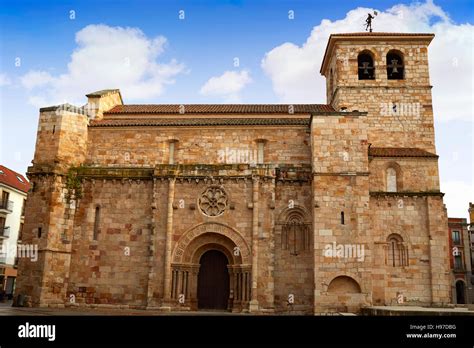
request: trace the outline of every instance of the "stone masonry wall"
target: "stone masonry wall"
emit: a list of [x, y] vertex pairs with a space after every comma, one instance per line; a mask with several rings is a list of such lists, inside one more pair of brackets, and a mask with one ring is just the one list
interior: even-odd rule
[[[277, 183], [275, 200], [276, 198], [274, 237], [274, 251], [275, 267], [274, 276], [275, 308], [276, 312], [290, 313], [301, 312], [308, 314], [312, 312], [313, 304], [314, 273], [313, 268], [314, 258], [312, 248], [299, 251], [297, 255], [294, 255], [291, 246], [284, 249], [283, 232], [284, 225], [287, 221], [288, 212], [295, 208], [304, 212], [304, 222], [309, 222], [310, 234], [309, 246], [313, 246], [313, 234], [311, 228], [311, 186], [307, 183]], [[294, 302], [290, 302], [290, 296]], [[289, 236], [291, 242], [293, 237]]]
[[35, 152], [33, 164], [50, 164], [59, 163], [69, 165], [78, 165], [84, 162], [86, 152], [88, 129], [88, 120], [87, 116], [64, 111], [45, 111], [40, 113]]
[[[397, 305], [397, 295], [402, 295], [405, 304], [425, 305], [431, 303], [431, 283], [429, 233], [427, 226], [427, 197], [410, 197], [401, 195], [371, 197], [370, 201], [371, 211], [371, 228], [375, 245], [373, 265], [373, 290], [374, 304], [383, 305]], [[401, 236], [408, 250], [409, 265], [394, 267], [388, 263], [388, 247], [387, 238], [394, 233]]]
[[439, 181], [438, 164], [437, 159], [425, 158], [402, 158], [374, 158], [369, 162], [370, 174], [370, 190], [377, 192], [387, 191], [387, 186], [386, 171], [388, 167], [394, 167], [397, 171], [397, 191], [416, 192], [424, 191], [427, 192], [439, 192]]
[[[315, 313], [339, 310], [347, 311], [371, 303], [371, 278], [370, 274], [372, 245], [371, 234], [369, 227], [369, 186], [368, 175], [366, 117], [341, 117], [313, 118], [312, 126], [313, 170], [313, 202], [314, 260], [315, 265], [314, 274], [315, 279], [314, 308]], [[334, 293], [328, 290], [332, 281], [341, 276], [347, 277], [360, 286], [360, 290], [353, 293]], [[336, 249], [340, 244], [345, 251], [347, 245], [353, 253], [340, 254], [326, 253], [327, 248]]]
[[[126, 180], [97, 180], [93, 179], [84, 181], [83, 187], [84, 193], [74, 218], [74, 231], [72, 263], [68, 289], [68, 294], [74, 294], [76, 298], [76, 303], [99, 304], [115, 304], [146, 307], [148, 278], [148, 260], [150, 240], [152, 204], [152, 181]], [[100, 214], [97, 235], [97, 241], [93, 239], [94, 227], [96, 216], [96, 207], [99, 207]], [[157, 250], [156, 259], [162, 258], [162, 250]]]
[[[428, 63], [427, 43], [422, 41], [399, 42], [382, 40], [369, 44], [364, 44], [359, 41], [347, 41], [338, 43], [329, 62], [326, 73], [328, 78], [331, 68], [333, 72], [333, 91], [328, 93], [328, 99], [337, 111], [344, 107], [349, 111], [355, 110], [368, 112], [368, 140], [373, 146], [398, 147], [417, 147], [433, 152], [435, 148], [434, 139], [433, 116], [431, 89], [429, 78]], [[388, 80], [386, 70], [386, 54], [391, 50], [396, 50], [402, 53], [405, 66], [405, 80]], [[358, 80], [358, 68], [357, 55], [364, 50], [370, 51], [374, 58], [375, 74], [375, 80]], [[395, 104], [396, 110], [392, 109]]]
[[71, 217], [74, 213], [74, 208], [66, 199], [65, 176], [51, 174], [32, 177], [33, 190], [28, 194], [27, 204], [28, 214], [26, 214], [22, 243], [38, 247], [38, 262], [28, 258], [21, 258], [19, 265], [19, 279], [15, 291], [31, 297], [31, 304], [45, 306], [64, 306], [66, 295], [66, 289], [64, 285], [68, 282], [71, 250], [70, 240], [73, 225]]
[[221, 164], [226, 163], [248, 163], [249, 159], [255, 162], [257, 161], [257, 140], [266, 139], [264, 154], [265, 163], [305, 164], [310, 162], [309, 136], [307, 127], [286, 127], [222, 128], [172, 128], [168, 127], [162, 128], [149, 127], [140, 129], [134, 128], [122, 128], [118, 129], [106, 128], [90, 128], [88, 152], [86, 163], [101, 166], [152, 166], [159, 164], [168, 163], [169, 153], [169, 141], [174, 139], [179, 141], [175, 146], [175, 163], [187, 164], [192, 163]]

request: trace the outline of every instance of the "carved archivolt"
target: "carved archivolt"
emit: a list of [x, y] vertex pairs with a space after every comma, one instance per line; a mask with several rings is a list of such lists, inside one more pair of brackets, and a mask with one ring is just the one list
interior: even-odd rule
[[[192, 262], [192, 257], [202, 245], [197, 239], [201, 240], [201, 242], [216, 243], [228, 249], [228, 252], [234, 256], [235, 261], [239, 260], [244, 264], [251, 264], [251, 254], [250, 247], [240, 233], [228, 226], [220, 223], [204, 223], [193, 227], [182, 235], [174, 248], [172, 259], [173, 263], [179, 264]], [[216, 234], [226, 238], [228, 243], [223, 242], [219, 238], [207, 241], [206, 236], [210, 234]]]

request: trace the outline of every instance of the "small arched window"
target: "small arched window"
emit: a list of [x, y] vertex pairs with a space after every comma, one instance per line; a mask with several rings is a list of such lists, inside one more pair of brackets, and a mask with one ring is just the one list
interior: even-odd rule
[[393, 267], [397, 267], [408, 266], [408, 249], [405, 245], [401, 236], [397, 234], [391, 234], [387, 239], [387, 255], [386, 262], [387, 260], [387, 265]]
[[370, 52], [366, 51], [364, 51], [358, 54], [358, 76], [359, 80], [374, 80], [375, 78], [375, 72], [374, 61], [372, 56]]
[[397, 173], [395, 169], [396, 168], [390, 167], [386, 169], [386, 182], [387, 192], [397, 192]]
[[392, 80], [400, 80], [404, 79], [404, 64], [402, 54], [396, 51], [389, 51], [387, 54], [386, 58], [387, 72], [387, 79]]
[[310, 250], [310, 229], [308, 224], [304, 223], [302, 216], [296, 212], [289, 215], [285, 223], [282, 228], [282, 250], [289, 250], [291, 255], [296, 256], [305, 251]]

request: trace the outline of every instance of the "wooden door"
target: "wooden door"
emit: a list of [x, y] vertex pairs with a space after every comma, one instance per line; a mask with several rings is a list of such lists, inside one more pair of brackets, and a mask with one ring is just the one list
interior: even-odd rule
[[198, 277], [198, 308], [203, 309], [218, 309], [222, 310], [227, 308], [229, 296], [229, 275], [227, 267], [228, 263], [228, 259], [222, 252], [215, 250], [210, 250], [202, 255], [200, 261], [200, 267]]

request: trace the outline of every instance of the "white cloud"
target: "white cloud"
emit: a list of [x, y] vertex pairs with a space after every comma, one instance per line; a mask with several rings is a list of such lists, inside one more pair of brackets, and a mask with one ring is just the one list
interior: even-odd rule
[[39, 108], [54, 104], [49, 102], [41, 96], [30, 96], [28, 99], [29, 104], [39, 109]]
[[102, 89], [119, 88], [126, 98], [142, 100], [154, 98], [162, 94], [166, 85], [174, 83], [174, 78], [185, 70], [184, 65], [174, 60], [164, 63], [157, 60], [166, 47], [167, 39], [161, 36], [153, 38], [147, 38], [139, 28], [132, 28], [112, 27], [105, 25], [89, 25], [76, 33], [75, 39], [77, 46], [72, 54], [65, 73], [57, 75], [52, 75], [44, 71], [30, 71], [20, 79], [23, 86], [31, 90], [30, 101], [35, 103], [42, 101], [52, 104], [68, 102], [78, 104], [82, 104], [84, 100], [84, 94]]
[[200, 94], [207, 96], [213, 96], [222, 97], [228, 102], [236, 102], [240, 101], [240, 93], [244, 87], [248, 84], [252, 82], [250, 74], [247, 70], [243, 70], [239, 72], [235, 71], [225, 71], [221, 76], [212, 77], [202, 86], [200, 90]]
[[10, 79], [6, 74], [0, 73], [0, 87], [7, 86], [11, 84], [11, 80]]
[[449, 217], [455, 217], [468, 218], [468, 202], [474, 202], [474, 182], [468, 183], [461, 181], [447, 181], [441, 183], [441, 191], [445, 193], [444, 202], [447, 207]]
[[[374, 30], [381, 32], [432, 32], [437, 35], [429, 47], [430, 75], [433, 86], [433, 100], [435, 117], [444, 121], [455, 119], [472, 120], [473, 103], [472, 99], [473, 89], [472, 85], [473, 67], [472, 48], [474, 44], [473, 36], [474, 28], [472, 24], [455, 24], [441, 8], [429, 0], [424, 3], [415, 3], [411, 5], [397, 5], [385, 11], [380, 11], [373, 23]], [[288, 41], [266, 53], [260, 65], [272, 81], [274, 91], [282, 102], [325, 102], [325, 79], [318, 73], [328, 38], [331, 33], [352, 32], [359, 32], [364, 30], [363, 24], [368, 13], [375, 9], [358, 8], [348, 12], [345, 18], [336, 21], [324, 20], [314, 28], [304, 44], [300, 46]]]
[[53, 82], [54, 80], [52, 76], [48, 73], [43, 71], [29, 71], [27, 74], [23, 75], [20, 79], [22, 85], [29, 90], [35, 88], [43, 86]]

